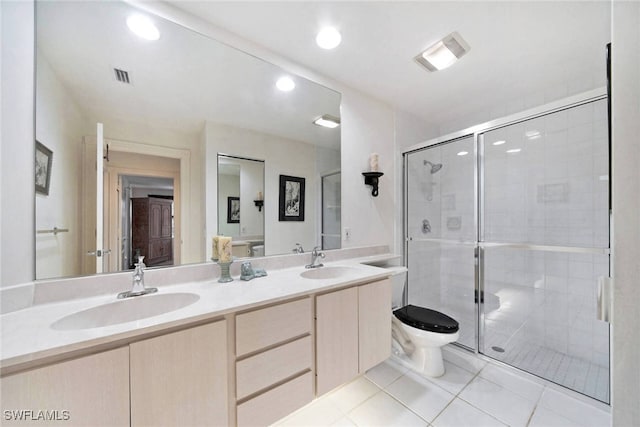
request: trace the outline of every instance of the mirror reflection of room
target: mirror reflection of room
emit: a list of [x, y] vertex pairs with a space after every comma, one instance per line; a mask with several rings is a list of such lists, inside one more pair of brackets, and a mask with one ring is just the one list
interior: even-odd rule
[[[36, 1], [36, 139], [52, 152], [48, 194], [36, 194], [36, 230], [64, 229], [69, 231], [36, 235], [36, 279], [76, 276], [127, 270], [136, 254], [125, 215], [120, 176], [149, 176], [173, 180], [172, 242], [154, 243], [164, 256], [145, 258], [146, 265], [158, 267], [210, 261], [210, 238], [216, 234], [233, 234], [238, 257], [290, 253], [296, 242], [304, 242], [305, 249], [321, 244], [321, 214], [314, 209], [321, 204], [320, 174], [340, 167], [340, 128], [330, 129], [312, 124], [315, 118], [328, 114], [339, 118], [340, 94], [215, 40], [168, 21], [157, 19], [161, 37], [154, 41], [142, 40], [126, 28], [127, 15], [140, 11], [125, 2], [58, 2]], [[250, 196], [218, 202], [217, 156], [219, 152], [265, 161], [262, 207], [256, 205], [259, 188], [250, 189]], [[308, 212], [303, 223], [278, 223], [277, 174], [304, 175], [308, 183], [306, 198]], [[274, 84], [285, 73], [296, 83], [294, 92], [280, 92]], [[230, 229], [218, 231], [218, 218], [226, 220], [228, 204], [233, 203], [236, 219], [222, 225]], [[96, 174], [96, 161], [104, 161], [103, 186]], [[99, 153], [97, 123], [103, 124], [103, 151]], [[262, 230], [252, 218], [261, 218]]]

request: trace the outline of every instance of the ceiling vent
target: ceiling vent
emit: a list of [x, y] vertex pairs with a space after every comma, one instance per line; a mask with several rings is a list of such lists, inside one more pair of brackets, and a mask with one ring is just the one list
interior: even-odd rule
[[127, 71], [115, 68], [114, 69], [116, 81], [126, 84], [131, 84], [129, 76], [129, 74]]

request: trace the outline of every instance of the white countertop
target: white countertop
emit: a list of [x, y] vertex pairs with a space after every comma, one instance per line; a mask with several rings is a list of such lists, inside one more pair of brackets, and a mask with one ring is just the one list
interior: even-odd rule
[[[325, 263], [325, 267], [334, 266], [351, 267], [342, 277], [330, 279], [305, 279], [299, 275], [306, 269], [299, 267], [268, 271], [268, 276], [242, 282], [237, 276], [231, 283], [218, 283], [217, 278], [207, 281], [186, 283], [161, 287], [156, 295], [187, 292], [196, 294], [201, 298], [194, 303], [178, 310], [139, 320], [102, 327], [71, 330], [55, 330], [50, 327], [57, 320], [73, 313], [116, 301], [116, 295], [106, 295], [39, 305], [0, 315], [1, 331], [0, 364], [3, 374], [9, 373], [96, 350], [116, 347], [166, 329], [183, 326], [221, 317], [226, 314], [302, 296], [389, 277], [390, 271], [381, 268], [360, 264], [372, 261], [379, 261], [380, 256]], [[154, 287], [153, 283], [146, 283], [146, 287]]]

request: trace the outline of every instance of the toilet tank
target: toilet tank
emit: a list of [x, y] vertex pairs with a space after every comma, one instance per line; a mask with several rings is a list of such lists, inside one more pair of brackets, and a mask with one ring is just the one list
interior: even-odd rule
[[392, 305], [393, 309], [399, 308], [404, 306], [403, 301], [403, 295], [405, 287], [407, 275], [407, 268], [403, 266], [395, 266], [391, 267], [383, 267], [393, 272], [390, 278], [392, 284]]

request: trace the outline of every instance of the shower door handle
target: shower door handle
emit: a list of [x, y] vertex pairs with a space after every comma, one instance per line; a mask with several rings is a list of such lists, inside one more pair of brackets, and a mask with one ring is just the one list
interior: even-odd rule
[[597, 319], [606, 322], [611, 323], [611, 305], [612, 301], [613, 279], [610, 277], [598, 277], [597, 300]]

